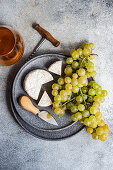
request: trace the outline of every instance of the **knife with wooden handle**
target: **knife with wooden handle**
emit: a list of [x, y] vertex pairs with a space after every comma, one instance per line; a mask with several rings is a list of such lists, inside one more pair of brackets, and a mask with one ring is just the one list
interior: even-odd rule
[[19, 103], [22, 108], [28, 111], [33, 113], [34, 115], [38, 115], [41, 119], [51, 124], [59, 126], [58, 125], [56, 121], [51, 115], [48, 111], [39, 111], [39, 109], [33, 105], [30, 99], [26, 96], [21, 96], [19, 99]]

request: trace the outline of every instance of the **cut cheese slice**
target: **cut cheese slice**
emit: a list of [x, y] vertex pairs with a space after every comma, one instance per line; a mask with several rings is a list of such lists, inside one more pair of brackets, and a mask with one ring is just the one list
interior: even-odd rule
[[52, 102], [46, 91], [45, 90], [38, 104], [38, 106], [45, 107], [49, 106], [53, 103]]
[[42, 85], [53, 80], [53, 79], [52, 75], [48, 72], [44, 70], [40, 69], [35, 69], [37, 70], [34, 70], [27, 74], [24, 80], [24, 89], [28, 94], [29, 96], [36, 100], [37, 100], [40, 92], [41, 88]]
[[57, 61], [55, 62], [49, 66], [48, 71], [52, 72], [56, 74], [61, 75], [62, 73], [62, 61]]
[[45, 121], [51, 124], [55, 125], [59, 126], [58, 125], [56, 121], [51, 115], [49, 112], [45, 111], [42, 111], [38, 113], [38, 116]]

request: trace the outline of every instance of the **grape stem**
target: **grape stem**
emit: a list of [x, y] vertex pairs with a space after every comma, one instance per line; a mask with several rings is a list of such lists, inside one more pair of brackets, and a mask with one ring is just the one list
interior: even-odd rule
[[61, 105], [63, 106], [65, 105], [76, 98], [75, 96], [74, 98], [73, 98], [66, 102]]
[[85, 106], [86, 108], [86, 102], [83, 96], [83, 95], [81, 87], [80, 88], [80, 92], [82, 97], [84, 101]]
[[98, 56], [99, 55], [93, 53], [88, 56], [93, 55], [94, 55]]

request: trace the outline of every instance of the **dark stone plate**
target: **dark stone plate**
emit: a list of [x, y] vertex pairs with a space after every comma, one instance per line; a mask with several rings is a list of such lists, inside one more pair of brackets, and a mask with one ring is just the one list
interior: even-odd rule
[[[31, 99], [33, 104], [41, 110], [46, 110], [50, 112], [53, 117], [54, 117], [58, 124], [58, 126], [52, 125], [42, 120], [38, 117], [27, 111], [21, 108], [18, 103], [18, 98], [23, 95], [27, 95], [23, 88], [23, 81], [26, 75], [31, 71], [35, 69], [41, 69], [48, 70], [48, 67], [54, 62], [60, 60], [62, 60], [63, 64], [63, 68], [65, 65], [65, 56], [58, 54], [43, 54], [45, 55], [41, 55], [34, 58], [22, 66], [22, 67], [17, 74], [14, 80], [12, 90], [11, 104], [14, 115], [19, 124], [26, 130], [30, 133], [38, 137], [42, 137], [41, 138], [54, 140], [58, 139], [62, 139], [73, 135], [80, 131], [85, 126], [77, 122], [72, 122], [70, 117], [70, 113], [67, 111], [65, 115], [61, 116], [55, 115], [51, 108], [51, 106], [47, 107], [38, 107], [37, 103], [38, 102], [32, 99]], [[59, 76], [52, 73], [51, 73], [55, 80], [42, 86], [42, 88], [39, 97], [40, 98], [44, 89], [45, 90], [51, 95], [51, 86], [54, 81], [57, 80]], [[51, 100], [52, 98], [52, 96], [50, 95]]]

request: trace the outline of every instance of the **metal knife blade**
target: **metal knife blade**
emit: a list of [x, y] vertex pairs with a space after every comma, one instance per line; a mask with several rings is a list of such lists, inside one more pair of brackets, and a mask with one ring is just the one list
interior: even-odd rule
[[59, 126], [58, 125], [56, 121], [51, 115], [48, 111], [40, 111], [37, 115], [43, 120], [51, 124]]

